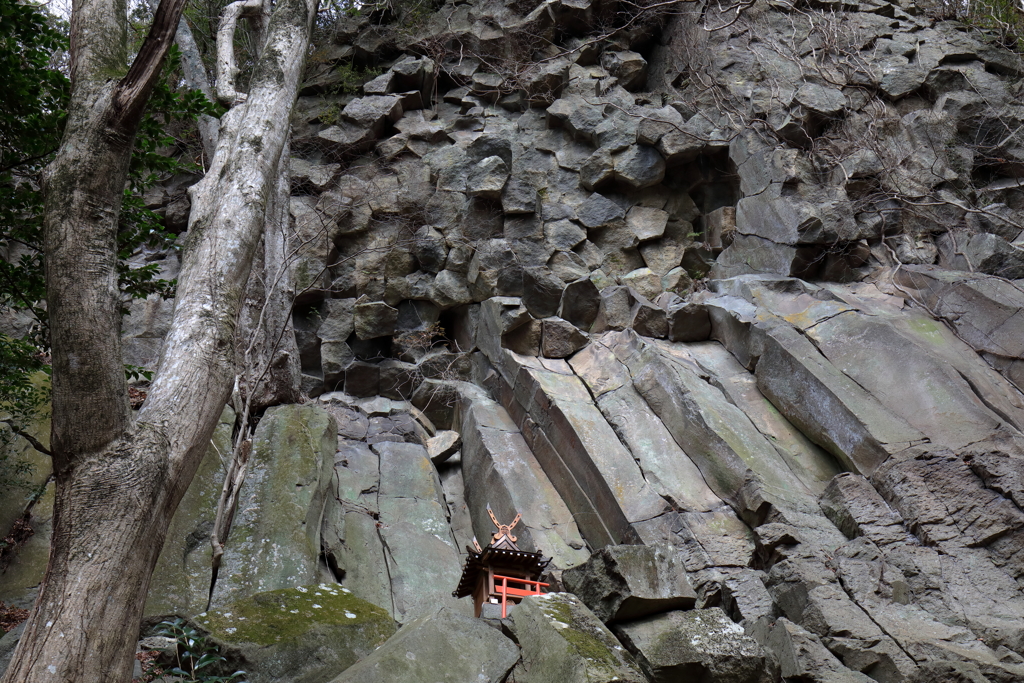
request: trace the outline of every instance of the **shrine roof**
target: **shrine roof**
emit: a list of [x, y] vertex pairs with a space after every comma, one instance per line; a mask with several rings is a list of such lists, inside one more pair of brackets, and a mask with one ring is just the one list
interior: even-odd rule
[[499, 546], [497, 547], [488, 545], [480, 553], [470, 551], [465, 563], [458, 587], [452, 595], [458, 599], [472, 594], [478, 580], [479, 574], [489, 566], [496, 570], [507, 569], [513, 569], [520, 570], [528, 574], [529, 578], [536, 580], [547, 566], [552, 558], [546, 558], [540, 553], [532, 553], [516, 549], [514, 550]]

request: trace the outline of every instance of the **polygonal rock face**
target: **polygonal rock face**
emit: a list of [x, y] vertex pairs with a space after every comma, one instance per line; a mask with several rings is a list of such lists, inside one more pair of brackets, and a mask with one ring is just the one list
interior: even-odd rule
[[601, 58], [601, 65], [613, 76], [619, 79], [622, 86], [628, 90], [644, 86], [647, 75], [647, 61], [638, 53], [626, 50], [619, 52], [605, 52]]
[[632, 326], [635, 332], [641, 336], [665, 339], [668, 334], [668, 323], [665, 310], [644, 299], [638, 299], [631, 310], [632, 320]]
[[379, 134], [382, 130], [386, 121], [396, 121], [402, 114], [401, 98], [397, 96], [368, 96], [353, 100], [342, 110], [341, 115], [347, 120], [354, 124], [369, 128]]
[[427, 272], [437, 273], [444, 267], [447, 257], [448, 250], [443, 235], [436, 228], [429, 226], [424, 226], [417, 231], [415, 236], [416, 240], [413, 247], [413, 252], [421, 269]]
[[544, 229], [545, 236], [548, 242], [553, 248], [563, 250], [572, 249], [587, 239], [587, 233], [582, 229], [570, 220], [563, 219], [554, 221], [545, 224]]
[[457, 452], [461, 445], [461, 437], [458, 432], [447, 430], [441, 430], [434, 436], [429, 439], [426, 444], [428, 455], [435, 464], [445, 461]]
[[576, 596], [566, 593], [550, 593], [536, 597], [527, 597], [511, 612], [512, 626], [521, 648], [525, 673], [522, 683], [643, 683], [645, 679], [631, 657], [602, 623]]
[[523, 303], [532, 315], [537, 318], [544, 318], [554, 315], [557, 311], [565, 285], [563, 281], [546, 268], [526, 268], [523, 274]]
[[576, 209], [577, 216], [584, 226], [591, 229], [613, 226], [624, 218], [625, 213], [619, 205], [600, 194], [594, 193], [583, 204]]
[[226, 545], [213, 597], [213, 605], [219, 606], [252, 594], [313, 581], [317, 575], [317, 560], [320, 550], [320, 528], [325, 496], [333, 471], [333, 458], [337, 445], [337, 426], [333, 418], [320, 406], [307, 404], [275, 406], [266, 411], [255, 433], [245, 481], [239, 495], [238, 509]]
[[597, 317], [599, 311], [601, 300], [600, 292], [591, 279], [585, 278], [568, 284], [562, 294], [559, 315], [565, 320], [583, 330], [589, 330]]
[[687, 578], [686, 572], [678, 555], [668, 548], [633, 545], [607, 546], [597, 552], [585, 563], [567, 570], [562, 574], [565, 585], [594, 611], [595, 615], [605, 621], [634, 619], [651, 614], [677, 609], [689, 608], [695, 603], [696, 595]]
[[584, 188], [592, 191], [603, 186], [614, 179], [614, 164], [610, 150], [602, 146], [592, 154], [579, 168], [580, 176], [580, 183]]
[[664, 159], [654, 148], [643, 145], [634, 145], [625, 151], [615, 155], [613, 158], [615, 177], [624, 184], [634, 189], [641, 189], [654, 186], [662, 182], [665, 176], [666, 163]]
[[842, 111], [846, 104], [846, 99], [841, 90], [829, 88], [816, 84], [805, 84], [796, 92], [796, 100], [814, 112], [826, 115], [834, 115]]
[[588, 343], [589, 339], [574, 326], [564, 320], [557, 318], [550, 318], [542, 321], [542, 355], [548, 358], [564, 358], [570, 356]]
[[669, 327], [668, 332], [668, 338], [672, 341], [694, 342], [707, 340], [711, 336], [712, 327], [707, 308], [699, 304], [690, 302], [686, 303], [679, 302], [679, 304], [668, 307], [667, 314]]
[[385, 610], [356, 597], [347, 589], [335, 584], [319, 584], [259, 593], [197, 616], [194, 620], [197, 627], [210, 633], [233, 670], [244, 669], [248, 681], [255, 683], [317, 683], [328, 680], [371, 653], [396, 632], [395, 623]]
[[696, 680], [726, 683], [769, 683], [775, 680], [770, 661], [755, 640], [745, 635], [742, 627], [732, 622], [720, 608], [713, 608], [705, 610], [673, 611], [620, 625], [615, 629], [631, 651], [635, 653], [645, 672], [654, 683], [669, 683], [677, 681]]
[[635, 300], [633, 290], [625, 286], [610, 286], [600, 290], [601, 302], [598, 316], [591, 331], [596, 333], [608, 330], [625, 330], [632, 322], [632, 307]]
[[471, 196], [497, 200], [501, 198], [502, 192], [509, 176], [508, 169], [504, 161], [499, 156], [492, 156], [482, 160], [478, 164], [471, 168], [467, 178], [467, 193]]
[[304, 189], [308, 187], [321, 192], [326, 189], [341, 168], [339, 164], [313, 164], [305, 160], [297, 158], [289, 159], [292, 185], [293, 189]]
[[345, 342], [354, 330], [353, 313], [354, 299], [329, 299], [324, 302], [324, 310], [322, 314], [322, 321], [317, 330], [316, 334], [322, 341], [337, 342]]
[[629, 272], [621, 277], [620, 281], [623, 285], [631, 288], [639, 295], [648, 299], [655, 299], [662, 292], [661, 277], [650, 268], [644, 267]]
[[334, 679], [332, 683], [421, 683], [434, 680], [471, 681], [475, 683], [500, 683], [518, 659], [519, 653], [513, 642], [480, 620], [463, 616], [443, 608], [408, 624], [376, 651]]
[[626, 218], [627, 226], [640, 242], [663, 237], [669, 216], [667, 212], [661, 209], [651, 207], [635, 206], [628, 211]]
[[362, 297], [354, 306], [354, 328], [357, 338], [365, 340], [390, 335], [394, 333], [398, 317], [398, 310], [380, 301], [371, 301], [366, 297]]

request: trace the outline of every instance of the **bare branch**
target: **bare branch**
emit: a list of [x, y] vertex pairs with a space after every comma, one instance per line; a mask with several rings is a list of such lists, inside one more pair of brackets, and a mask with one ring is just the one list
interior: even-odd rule
[[114, 100], [113, 114], [115, 126], [123, 125], [124, 121], [140, 117], [149, 95], [159, 75], [165, 58], [173, 42], [179, 21], [187, 0], [161, 0], [148, 35], [128, 72], [120, 82]]
[[13, 433], [23, 438], [36, 450], [48, 456], [53, 456], [52, 451], [43, 445], [40, 441], [30, 434], [20, 428], [10, 420], [0, 420], [0, 423], [5, 424], [10, 428]]

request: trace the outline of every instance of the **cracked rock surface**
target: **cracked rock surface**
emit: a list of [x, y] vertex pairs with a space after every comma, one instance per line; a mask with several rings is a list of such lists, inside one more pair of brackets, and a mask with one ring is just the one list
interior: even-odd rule
[[[293, 114], [289, 282], [294, 385], [305, 401], [263, 411], [222, 567], [211, 577], [208, 545], [234, 417], [226, 410], [211, 452], [179, 508], [150, 588], [147, 616], [181, 615], [201, 625], [208, 598], [220, 629], [240, 629], [228, 606], [269, 604], [267, 595], [321, 585], [344, 589], [374, 621], [370, 637], [339, 623], [288, 623], [308, 651], [325, 637], [351, 641], [343, 658], [287, 655], [305, 667], [291, 678], [251, 657], [252, 680], [328, 680], [655, 681], [866, 683], [1024, 681], [1024, 139], [1024, 61], [982, 30], [932, 16], [911, 2], [792, 3], [760, 0], [741, 10], [684, 2], [667, 14], [644, 13], [607, 0], [441, 2], [411, 27], [389, 14], [341, 18], [326, 62], [310, 73]], [[521, 549], [547, 556], [548, 597], [526, 599], [504, 621], [451, 597], [473, 539], [486, 546], [494, 530], [487, 507], [504, 523], [523, 513], [515, 532]], [[9, 526], [24, 513], [35, 534], [0, 570], [0, 601], [29, 606], [45, 568], [51, 498], [33, 505], [0, 500], [0, 520]], [[123, 337], [130, 362], [152, 368], [159, 358], [172, 304], [154, 299], [131, 302]], [[152, 204], [166, 221], [181, 224], [180, 180], [153, 193]], [[372, 67], [360, 92], [343, 92], [343, 77]]]

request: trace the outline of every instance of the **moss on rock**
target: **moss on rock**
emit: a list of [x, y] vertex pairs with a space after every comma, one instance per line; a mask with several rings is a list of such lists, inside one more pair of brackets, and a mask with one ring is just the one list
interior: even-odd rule
[[217, 638], [227, 642], [247, 642], [265, 646], [299, 639], [306, 635], [311, 625], [359, 626], [366, 625], [383, 626], [380, 632], [394, 633], [394, 622], [386, 611], [353, 595], [349, 590], [337, 585], [321, 584], [314, 586], [275, 590], [258, 594], [230, 605], [222, 609], [212, 610], [196, 618], [197, 623]]
[[525, 598], [513, 611], [512, 620], [522, 651], [528, 682], [557, 680], [567, 683], [641, 682], [645, 680], [632, 658], [604, 625], [576, 596], [566, 593], [552, 593], [541, 596]]
[[336, 584], [320, 584], [263, 592], [234, 602], [221, 608], [203, 613], [194, 618], [194, 625], [210, 633], [233, 669], [245, 669], [249, 682], [302, 683], [318, 683], [329, 680], [374, 650], [396, 632], [396, 625], [387, 611], [354, 596], [350, 591]]

